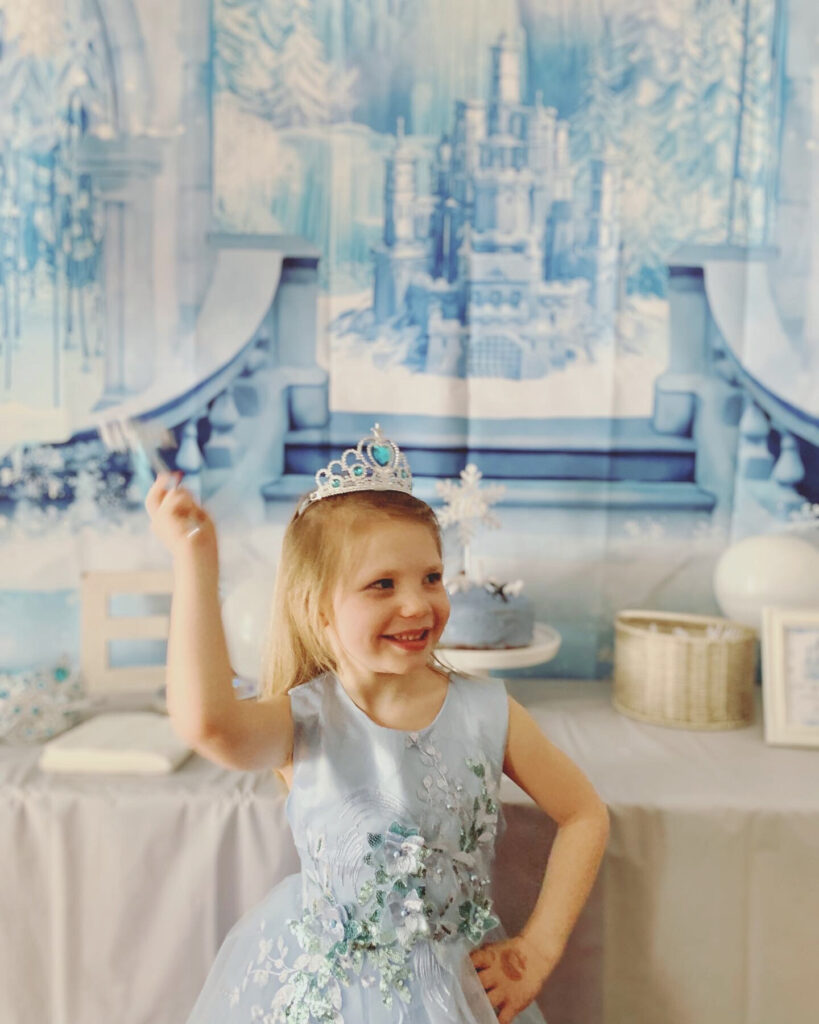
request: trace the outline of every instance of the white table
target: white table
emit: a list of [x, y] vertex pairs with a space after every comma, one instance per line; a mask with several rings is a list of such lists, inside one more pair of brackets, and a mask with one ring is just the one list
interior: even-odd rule
[[[819, 751], [765, 747], [760, 720], [749, 729], [715, 733], [668, 730], [635, 722], [612, 711], [607, 683], [511, 681], [509, 692], [527, 704], [545, 732], [586, 770], [612, 811], [612, 833], [604, 867], [563, 959], [539, 999], [549, 1024], [809, 1024], [816, 1019], [815, 967], [819, 936]], [[20, 1024], [183, 1024], [223, 935], [278, 880], [298, 867], [284, 817], [284, 788], [271, 773], [229, 773], [195, 756], [168, 778], [45, 776], [36, 769], [37, 748], [0, 746], [0, 852], [5, 869], [0, 878], [0, 1023]], [[507, 779], [503, 794], [508, 829], [499, 849], [495, 897], [508, 929], [521, 926], [537, 896], [553, 830], [550, 821]]]
[[[509, 692], [529, 706], [544, 731], [585, 769], [611, 810], [612, 831], [598, 887], [567, 956], [547, 987], [544, 1008], [551, 1024], [767, 1024], [810, 1024], [819, 1018], [815, 971], [819, 956], [819, 750], [773, 747], [764, 744], [759, 690], [756, 694], [756, 721], [749, 728], [712, 732], [669, 729], [637, 722], [612, 710], [609, 683], [512, 681]], [[584, 961], [585, 943], [599, 939], [603, 955], [599, 1015], [561, 1014], [571, 1001], [572, 975]], [[583, 982], [595, 976], [583, 968]]]

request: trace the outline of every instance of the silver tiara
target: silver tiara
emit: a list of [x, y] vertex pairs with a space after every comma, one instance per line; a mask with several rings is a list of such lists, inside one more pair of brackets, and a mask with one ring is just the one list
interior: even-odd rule
[[375, 424], [370, 435], [362, 439], [356, 447], [345, 450], [340, 457], [318, 471], [315, 476], [316, 489], [305, 498], [298, 510], [299, 515], [311, 504], [323, 498], [346, 493], [374, 490], [395, 490], [412, 493], [412, 475], [406, 458], [395, 443], [383, 436], [379, 424]]

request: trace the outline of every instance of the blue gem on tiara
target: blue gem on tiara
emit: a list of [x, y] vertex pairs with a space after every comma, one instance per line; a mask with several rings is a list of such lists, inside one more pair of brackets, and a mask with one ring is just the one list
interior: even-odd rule
[[378, 464], [383, 467], [388, 465], [391, 459], [392, 455], [391, 449], [385, 445], [373, 445], [371, 450], [373, 457]]
[[375, 490], [395, 490], [412, 493], [412, 476], [406, 458], [395, 443], [383, 436], [379, 424], [375, 424], [371, 434], [360, 441], [356, 447], [345, 450], [339, 458], [332, 461], [315, 475], [316, 489], [308, 495], [299, 508], [299, 515], [313, 502], [329, 496], [358, 491]]

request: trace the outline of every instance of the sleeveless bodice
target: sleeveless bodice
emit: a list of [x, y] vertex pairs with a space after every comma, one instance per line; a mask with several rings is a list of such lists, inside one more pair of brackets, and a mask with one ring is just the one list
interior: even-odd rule
[[374, 979], [387, 994], [399, 994], [410, 983], [417, 964], [435, 954], [437, 962], [460, 958], [498, 924], [492, 909], [490, 875], [496, 839], [503, 825], [498, 791], [504, 755], [508, 710], [504, 684], [452, 677], [437, 718], [421, 731], [401, 731], [378, 725], [354, 704], [334, 675], [328, 674], [290, 691], [294, 723], [293, 785], [287, 801], [287, 812], [302, 863], [303, 914], [292, 930], [304, 950], [313, 954], [306, 970], [320, 972], [327, 985], [366, 968], [381, 976]]

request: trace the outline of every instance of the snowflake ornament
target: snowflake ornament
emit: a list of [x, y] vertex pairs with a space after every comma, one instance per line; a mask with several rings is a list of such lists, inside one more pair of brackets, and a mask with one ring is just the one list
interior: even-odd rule
[[441, 528], [456, 525], [458, 538], [462, 546], [463, 568], [457, 577], [446, 581], [447, 589], [452, 593], [459, 589], [467, 590], [479, 582], [473, 570], [470, 555], [470, 542], [479, 526], [500, 527], [500, 522], [491, 510], [491, 506], [501, 499], [507, 490], [504, 484], [493, 484], [481, 488], [482, 474], [474, 464], [468, 464], [460, 474], [460, 482], [444, 481], [436, 483], [437, 491], [444, 498], [445, 506], [437, 515]]
[[471, 541], [479, 524], [496, 528], [502, 524], [491, 510], [491, 506], [500, 500], [506, 492], [506, 487], [502, 484], [487, 485], [481, 490], [482, 474], [475, 465], [470, 463], [460, 472], [460, 483], [451, 480], [437, 482], [436, 487], [439, 495], [444, 498], [445, 507], [438, 515], [438, 520], [443, 528], [453, 525], [457, 526], [458, 538], [464, 546]]

